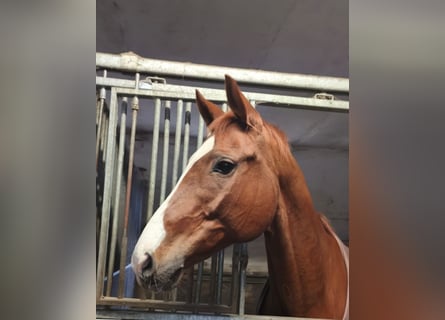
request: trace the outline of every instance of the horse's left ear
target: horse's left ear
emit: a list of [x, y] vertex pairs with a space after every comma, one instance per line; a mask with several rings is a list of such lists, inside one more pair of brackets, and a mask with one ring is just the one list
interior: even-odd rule
[[262, 119], [260, 115], [250, 103], [247, 99], [242, 93], [237, 83], [234, 79], [227, 75], [225, 75], [225, 86], [228, 102], [231, 109], [237, 118], [250, 127], [255, 128], [260, 131], [261, 131], [263, 124]]

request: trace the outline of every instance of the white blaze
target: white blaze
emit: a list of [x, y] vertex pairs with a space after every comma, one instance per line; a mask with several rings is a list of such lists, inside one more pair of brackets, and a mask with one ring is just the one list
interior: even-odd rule
[[134, 255], [138, 258], [144, 257], [145, 253], [152, 255], [159, 246], [165, 237], [166, 234], [163, 221], [165, 212], [169, 205], [169, 201], [176, 191], [185, 176], [197, 161], [213, 149], [214, 145], [214, 136], [210, 136], [202, 145], [191, 157], [188, 164], [175, 187], [171, 192], [167, 198], [156, 211], [145, 227], [135, 247], [133, 255]]

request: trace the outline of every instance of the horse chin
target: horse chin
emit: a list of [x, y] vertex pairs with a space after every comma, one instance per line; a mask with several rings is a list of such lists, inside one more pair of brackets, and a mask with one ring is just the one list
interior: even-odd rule
[[139, 285], [146, 289], [152, 290], [156, 292], [167, 291], [174, 289], [177, 285], [182, 277], [183, 273], [183, 269], [182, 267], [172, 272], [171, 271], [167, 271], [159, 274], [155, 272], [155, 273], [148, 277], [137, 277], [137, 281]]

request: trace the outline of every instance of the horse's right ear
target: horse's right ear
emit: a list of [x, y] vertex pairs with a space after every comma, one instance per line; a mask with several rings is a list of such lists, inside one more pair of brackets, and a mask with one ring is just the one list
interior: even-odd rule
[[223, 115], [224, 113], [217, 105], [205, 99], [202, 95], [197, 89], [196, 91], [196, 98], [198, 109], [206, 124], [208, 126], [217, 118]]

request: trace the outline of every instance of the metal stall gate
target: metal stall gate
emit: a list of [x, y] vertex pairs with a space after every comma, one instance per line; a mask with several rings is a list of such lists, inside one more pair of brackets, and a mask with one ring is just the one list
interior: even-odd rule
[[[206, 98], [220, 105], [223, 110], [227, 110], [225, 90], [208, 88], [215, 84], [208, 81], [224, 81], [224, 74], [229, 74], [242, 84], [267, 86], [294, 90], [298, 95], [245, 92], [246, 97], [254, 104], [262, 104], [292, 108], [313, 108], [322, 110], [348, 112], [349, 101], [335, 99], [332, 93], [348, 96], [349, 84], [348, 79], [289, 74], [219, 67], [146, 59], [131, 53], [116, 55], [96, 53], [96, 86], [97, 90], [96, 115], [97, 229], [97, 254], [96, 258], [97, 274], [96, 293], [97, 315], [105, 315], [109, 312], [128, 312], [134, 310], [162, 311], [182, 313], [244, 314], [247, 255], [247, 244], [239, 244], [223, 250], [207, 260], [186, 271], [184, 278], [178, 288], [166, 293], [145, 292], [137, 286], [130, 265], [130, 257], [138, 236], [156, 209], [172, 189], [186, 165], [188, 158], [204, 141], [205, 126], [194, 105], [195, 91], [197, 87]], [[218, 89], [224, 86], [220, 83], [216, 83]], [[190, 85], [190, 81], [202, 81]]]

